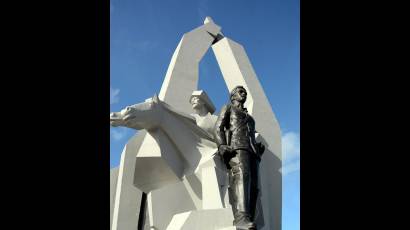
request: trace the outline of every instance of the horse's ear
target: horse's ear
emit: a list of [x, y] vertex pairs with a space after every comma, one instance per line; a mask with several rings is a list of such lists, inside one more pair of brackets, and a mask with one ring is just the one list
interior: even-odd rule
[[153, 102], [158, 103], [159, 102], [159, 98], [157, 94], [154, 94], [153, 98]]

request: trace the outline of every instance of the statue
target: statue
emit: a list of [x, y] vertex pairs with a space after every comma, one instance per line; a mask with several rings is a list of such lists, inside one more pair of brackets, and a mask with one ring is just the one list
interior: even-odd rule
[[223, 158], [227, 167], [230, 171], [229, 176], [229, 188], [228, 190], [230, 203], [232, 207], [234, 218], [233, 224], [239, 229], [256, 229], [256, 225], [254, 219], [258, 194], [258, 177], [259, 163], [265, 147], [261, 143], [257, 143], [255, 139], [255, 120], [248, 114], [247, 109], [243, 107], [247, 97], [246, 89], [241, 86], [237, 86], [231, 92], [230, 97], [231, 103], [223, 107], [216, 123], [215, 130], [215, 135], [219, 153]]
[[207, 132], [212, 136], [213, 136], [213, 132], [214, 128], [217, 118], [218, 117], [212, 114], [215, 112], [215, 107], [207, 95], [203, 90], [196, 90], [198, 91], [193, 91], [193, 92], [190, 98], [190, 102], [194, 111], [194, 114], [191, 114], [195, 119], [198, 126], [200, 127]]

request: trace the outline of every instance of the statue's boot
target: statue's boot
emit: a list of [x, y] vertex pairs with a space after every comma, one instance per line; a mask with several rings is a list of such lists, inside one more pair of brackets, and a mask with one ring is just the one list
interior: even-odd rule
[[234, 227], [235, 225], [238, 230], [240, 229], [249, 230], [256, 230], [256, 226], [255, 223], [252, 222], [248, 216], [241, 216], [243, 217], [239, 217], [235, 218], [234, 223], [233, 221]]

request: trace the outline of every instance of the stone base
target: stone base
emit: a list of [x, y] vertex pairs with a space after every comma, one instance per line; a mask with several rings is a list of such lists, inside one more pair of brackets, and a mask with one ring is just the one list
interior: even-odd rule
[[169, 225], [168, 224], [167, 230], [237, 230], [233, 225], [233, 217], [231, 209], [226, 208], [224, 209], [219, 209], [203, 210], [191, 211], [178, 214], [174, 215]]

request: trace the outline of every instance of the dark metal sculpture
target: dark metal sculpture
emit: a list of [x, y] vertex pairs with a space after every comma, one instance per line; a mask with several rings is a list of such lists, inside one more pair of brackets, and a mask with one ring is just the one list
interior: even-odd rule
[[237, 86], [231, 92], [230, 97], [231, 103], [226, 105], [222, 108], [215, 127], [215, 138], [218, 145], [218, 149], [219, 153], [223, 158], [226, 165], [229, 170], [229, 200], [233, 210], [234, 218], [233, 224], [239, 229], [257, 229], [254, 220], [259, 190], [258, 189], [258, 173], [260, 160], [265, 148], [261, 143], [257, 143], [255, 139], [255, 121], [248, 113], [244, 105], [247, 95], [245, 88], [241, 86]]
[[138, 223], [138, 225], [137, 229], [140, 230], [144, 230], [144, 227], [146, 219], [145, 220], [146, 215], [147, 199], [147, 193], [143, 192], [142, 193], [141, 202], [140, 207]]

